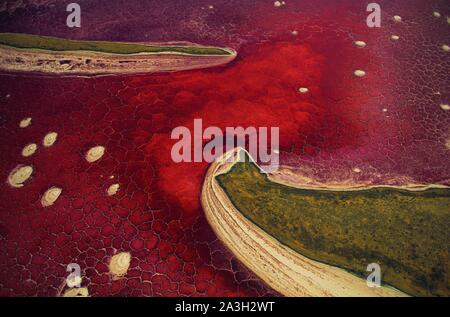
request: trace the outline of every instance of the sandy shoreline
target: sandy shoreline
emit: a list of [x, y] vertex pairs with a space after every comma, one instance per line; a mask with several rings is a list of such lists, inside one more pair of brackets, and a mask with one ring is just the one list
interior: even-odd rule
[[371, 288], [367, 286], [365, 279], [360, 278], [342, 269], [318, 262], [302, 256], [279, 242], [242, 215], [233, 205], [215, 178], [215, 176], [228, 172], [235, 163], [224, 160], [229, 157], [238, 154], [241, 149], [236, 149], [227, 153], [211, 165], [204, 180], [201, 198], [203, 208], [209, 223], [218, 237], [233, 254], [248, 268], [275, 290], [286, 296], [408, 296], [404, 293], [391, 287]]
[[450, 187], [442, 184], [422, 184], [413, 182], [410, 178], [400, 179], [391, 179], [391, 183], [404, 183], [404, 185], [384, 184], [375, 184], [372, 182], [356, 182], [351, 179], [342, 180], [338, 182], [326, 183], [321, 183], [303, 175], [297, 170], [288, 166], [281, 166], [278, 170], [269, 174], [268, 175], [269, 180], [276, 183], [300, 189], [322, 190], [339, 191], [351, 191], [366, 190], [376, 188], [388, 188], [401, 189], [411, 191], [422, 191], [433, 188], [450, 188]]

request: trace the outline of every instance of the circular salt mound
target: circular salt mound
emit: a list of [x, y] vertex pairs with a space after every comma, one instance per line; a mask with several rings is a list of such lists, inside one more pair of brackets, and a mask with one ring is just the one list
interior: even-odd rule
[[22, 156], [27, 157], [31, 156], [32, 155], [36, 152], [37, 148], [37, 144], [33, 143], [29, 143], [31, 144], [27, 144], [22, 150]]
[[115, 279], [125, 276], [129, 268], [131, 260], [131, 256], [130, 253], [126, 252], [122, 252], [115, 255], [111, 258], [109, 266], [109, 270], [112, 275]]
[[360, 168], [356, 167], [355, 167], [351, 170], [356, 173], [361, 173], [362, 171]]
[[107, 190], [107, 192], [108, 196], [112, 196], [116, 194], [118, 191], [120, 187], [120, 185], [116, 183], [117, 184], [112, 184]]
[[397, 15], [395, 15], [394, 17], [393, 15], [393, 20], [396, 22], [401, 22], [402, 20], [401, 16]]
[[56, 142], [58, 135], [56, 132], [50, 132], [44, 137], [43, 142], [43, 146], [45, 147], [49, 147], [53, 145]]
[[299, 90], [299, 92], [303, 94], [308, 93], [309, 89], [305, 87], [300, 87]]
[[8, 177], [8, 183], [13, 187], [18, 188], [23, 187], [25, 182], [30, 178], [33, 173], [33, 167], [28, 165], [18, 165], [17, 167], [12, 170]]
[[98, 160], [104, 155], [105, 149], [103, 146], [95, 146], [88, 150], [88, 151], [85, 156], [85, 159], [90, 163], [94, 162]]
[[28, 127], [31, 123], [32, 119], [31, 117], [27, 117], [20, 121], [19, 126], [20, 128], [24, 128]]
[[57, 187], [51, 187], [45, 192], [41, 199], [41, 203], [43, 207], [47, 207], [53, 205], [59, 197], [62, 191], [62, 189]]
[[355, 40], [354, 45], [358, 47], [363, 48], [367, 45], [366, 44], [364, 41], [356, 41]]

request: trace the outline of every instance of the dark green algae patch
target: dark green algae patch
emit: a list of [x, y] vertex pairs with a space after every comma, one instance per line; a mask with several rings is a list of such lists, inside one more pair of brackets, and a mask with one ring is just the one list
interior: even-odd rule
[[368, 264], [377, 263], [381, 266], [382, 282], [389, 284], [411, 295], [422, 296], [449, 296], [449, 266], [450, 190], [446, 188], [431, 188], [419, 191], [387, 187], [376, 187], [368, 189], [347, 191], [329, 190], [300, 189], [276, 183], [269, 180], [266, 175], [261, 173], [258, 167], [247, 159], [246, 162], [236, 163], [228, 173], [216, 176], [217, 180], [237, 209], [246, 217], [280, 242], [301, 254], [315, 260], [343, 268], [365, 279], [371, 272], [366, 271]]
[[21, 49], [36, 49], [61, 52], [66, 51], [89, 51], [114, 54], [127, 54], [150, 53], [179, 53], [195, 55], [232, 55], [230, 51], [220, 48], [214, 47], [192, 46], [164, 46], [128, 43], [100, 41], [92, 41], [72, 40], [54, 37], [15, 33], [0, 33], [0, 45], [3, 45]]

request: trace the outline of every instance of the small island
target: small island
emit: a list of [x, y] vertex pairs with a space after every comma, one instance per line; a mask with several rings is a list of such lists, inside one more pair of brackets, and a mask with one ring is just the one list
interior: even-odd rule
[[211, 67], [228, 63], [236, 57], [236, 52], [228, 48], [211, 47], [188, 43], [138, 43], [72, 40], [53, 37], [14, 33], [0, 33], [0, 70], [8, 72], [34, 72], [50, 74], [77, 75], [133, 74], [140, 73], [168, 72]]
[[[238, 154], [243, 149], [238, 149], [234, 152], [226, 153], [223, 160], [219, 160], [212, 165], [205, 179], [202, 195], [202, 205], [209, 222], [220, 239], [244, 264], [275, 289], [284, 295], [293, 296], [317, 295], [322, 296], [398, 296], [404, 294], [419, 296], [448, 296], [448, 239], [450, 190], [446, 187], [435, 186], [413, 187], [375, 186], [367, 188], [344, 189], [314, 188], [297, 188], [278, 183], [262, 172], [245, 151], [245, 162], [227, 161], [225, 157]], [[366, 288], [367, 265], [375, 262], [381, 266], [383, 288]]]

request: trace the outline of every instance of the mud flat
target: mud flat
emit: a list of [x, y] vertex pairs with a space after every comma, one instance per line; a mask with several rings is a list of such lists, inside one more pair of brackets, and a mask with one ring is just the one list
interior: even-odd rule
[[40, 73], [60, 75], [86, 75], [131, 74], [163, 72], [169, 72], [212, 67], [225, 64], [233, 60], [236, 56], [236, 52], [228, 48], [209, 47], [188, 43], [157, 43], [153, 44], [143, 43], [104, 42], [84, 41], [75, 41], [64, 39], [23, 34], [0, 33], [0, 71], [11, 72], [21, 72]]
[[312, 260], [298, 253], [281, 243], [243, 215], [233, 204], [217, 180], [216, 176], [228, 173], [236, 163], [235, 159], [229, 160], [239, 154], [243, 149], [236, 149], [226, 153], [210, 166], [204, 181], [201, 198], [202, 204], [208, 221], [219, 238], [243, 264], [275, 290], [286, 296], [407, 296], [406, 294], [396, 289], [386, 286], [372, 288], [367, 286], [366, 280], [355, 275], [343, 269]]

